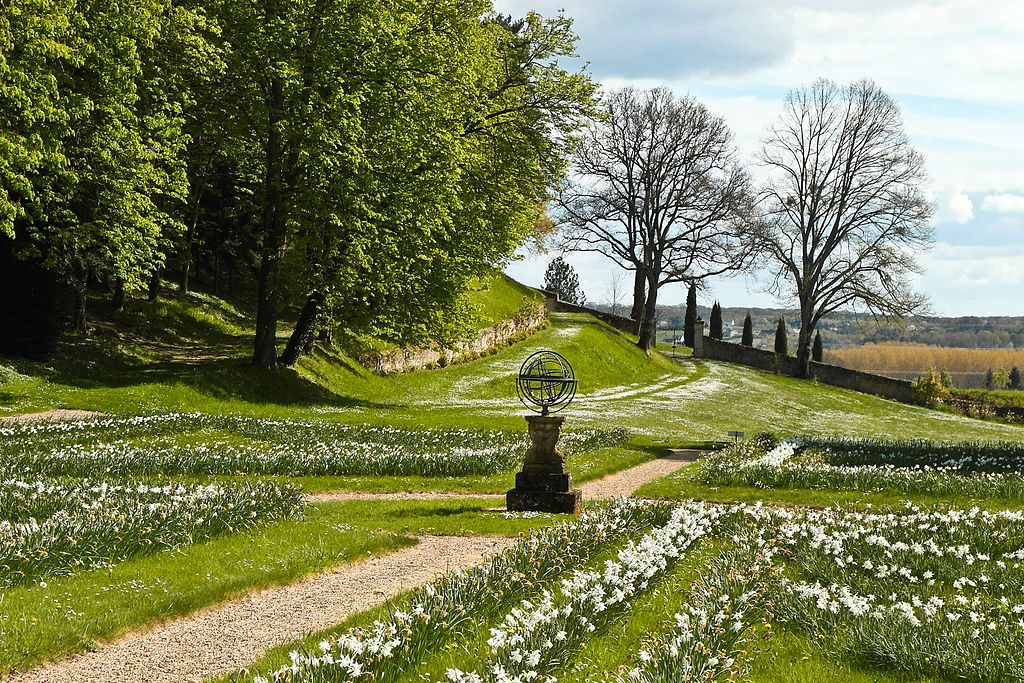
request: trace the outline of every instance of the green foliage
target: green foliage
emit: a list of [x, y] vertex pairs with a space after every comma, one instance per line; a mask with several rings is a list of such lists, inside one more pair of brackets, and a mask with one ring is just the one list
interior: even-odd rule
[[912, 387], [914, 402], [930, 407], [934, 407], [947, 402], [950, 397], [950, 391], [941, 374], [932, 368], [926, 374], [919, 376]]
[[723, 328], [722, 313], [720, 304], [716, 301], [711, 310], [709, 328], [709, 336], [713, 339], [722, 340]]
[[749, 312], [748, 311], [744, 319], [741, 341], [741, 346], [752, 347], [753, 343], [753, 337], [752, 320]]
[[811, 360], [818, 362], [823, 362], [823, 348], [821, 335], [820, 331], [816, 331], [812, 347], [812, 351]]
[[561, 300], [574, 304], [582, 306], [586, 304], [586, 297], [579, 285], [579, 280], [574, 268], [560, 256], [549, 262], [544, 277], [544, 290], [556, 292]]
[[784, 356], [788, 356], [788, 343], [786, 323], [783, 317], [780, 317], [777, 326], [774, 344], [774, 351], [777, 355]]
[[1008, 388], [1012, 390], [1021, 390], [1022, 388], [1021, 370], [1015, 365], [1011, 370], [1008, 376]]

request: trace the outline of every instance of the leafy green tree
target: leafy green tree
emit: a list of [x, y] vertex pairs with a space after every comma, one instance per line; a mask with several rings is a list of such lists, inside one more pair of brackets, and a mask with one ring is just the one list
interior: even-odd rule
[[812, 348], [812, 360], [819, 363], [823, 361], [823, 346], [820, 331], [816, 331]]
[[561, 300], [578, 305], [585, 305], [586, 297], [579, 285], [578, 275], [569, 263], [565, 261], [563, 257], [559, 256], [550, 262], [545, 272], [544, 279], [544, 289], [549, 291], [556, 292]]
[[709, 325], [709, 336], [713, 339], [721, 340], [723, 335], [723, 327], [722, 314], [720, 304], [716, 301], [711, 309]]
[[1005, 368], [1001, 368], [996, 372], [994, 373], [991, 379], [991, 388], [995, 390], [1004, 390], [1009, 386], [1010, 382], [1009, 376]]
[[752, 347], [753, 345], [753, 337], [752, 320], [749, 312], [748, 311], [744, 319], [741, 341], [741, 346]]
[[692, 348], [694, 344], [694, 325], [697, 315], [696, 283], [691, 282], [688, 289], [684, 319], [684, 344]]
[[550, 186], [562, 176], [573, 132], [592, 111], [594, 86], [584, 73], [571, 74], [558, 67], [558, 58], [572, 54], [575, 38], [568, 18], [543, 19], [532, 13], [519, 22], [490, 14], [489, 2], [390, 0], [373, 4], [348, 0], [265, 0], [256, 3], [226, 0], [217, 6], [228, 52], [224, 91], [218, 99], [229, 104], [226, 129], [251, 202], [259, 264], [253, 365], [271, 368], [275, 363], [279, 301], [293, 291], [304, 299], [301, 315], [281, 360], [289, 364], [309, 347], [317, 329], [337, 325], [406, 343], [453, 340], [465, 332], [470, 312], [465, 295], [469, 281], [509, 256], [535, 228]]
[[775, 335], [774, 350], [776, 354], [783, 356], [788, 356], [788, 344], [786, 324], [784, 318], [780, 317], [777, 326]]
[[135, 0], [127, 4], [106, 0], [53, 4], [34, 3], [49, 27], [48, 11], [56, 6], [66, 12], [57, 41], [35, 55], [26, 82], [36, 79], [47, 84], [44, 100], [60, 115], [44, 119], [47, 129], [40, 145], [47, 150], [27, 177], [32, 190], [22, 194], [32, 205], [14, 225], [22, 256], [38, 256], [46, 266], [70, 280], [75, 290], [74, 327], [85, 329], [86, 284], [90, 277], [104, 278], [129, 291], [142, 288], [155, 268], [163, 261], [168, 238], [179, 229], [179, 206], [185, 192], [181, 92], [167, 86], [169, 71], [152, 68], [163, 57], [166, 37], [180, 26], [170, 17], [185, 12], [161, 0]]

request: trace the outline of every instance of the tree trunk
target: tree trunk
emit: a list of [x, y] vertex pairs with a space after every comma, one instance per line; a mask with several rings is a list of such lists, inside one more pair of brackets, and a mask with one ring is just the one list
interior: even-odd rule
[[639, 337], [637, 344], [644, 352], [649, 354], [651, 348], [656, 344], [656, 317], [657, 295], [658, 289], [657, 282], [648, 282], [646, 302], [642, 314], [642, 321], [638, 337]]
[[258, 283], [256, 327], [252, 365], [271, 370], [277, 362], [276, 345], [278, 288], [286, 226], [282, 173], [283, 151], [279, 123], [284, 102], [282, 81], [278, 76], [271, 81], [266, 147], [265, 194], [262, 221], [263, 243]]
[[635, 322], [635, 327], [634, 331], [638, 336], [641, 330], [645, 308], [646, 292], [646, 277], [645, 270], [641, 268], [637, 268], [635, 272], [634, 288], [633, 293], [633, 301], [630, 316]]
[[294, 329], [280, 360], [284, 365], [291, 366], [297, 361], [300, 355], [310, 350], [316, 337], [316, 323], [319, 316], [323, 298], [322, 294], [315, 292], [308, 296]]
[[812, 330], [810, 321], [811, 315], [809, 310], [804, 310], [807, 306], [801, 306], [801, 326], [798, 338], [797, 361], [797, 369], [796, 376], [805, 379], [809, 377], [809, 366], [811, 351]]
[[74, 296], [72, 318], [72, 329], [76, 332], [85, 334], [87, 330], [86, 306], [87, 294], [87, 282], [88, 274], [84, 266], [76, 260], [73, 266], [73, 280], [72, 284], [74, 291]]
[[115, 278], [113, 299], [112, 303], [115, 310], [120, 312], [124, 310], [125, 298], [125, 290], [123, 278], [117, 277], [119, 278]]
[[154, 270], [150, 278], [148, 285], [148, 302], [156, 302], [161, 290], [161, 282], [160, 275], [158, 270]]

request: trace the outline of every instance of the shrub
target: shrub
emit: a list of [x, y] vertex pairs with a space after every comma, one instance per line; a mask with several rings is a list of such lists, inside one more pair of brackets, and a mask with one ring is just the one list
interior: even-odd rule
[[741, 341], [742, 346], [752, 347], [753, 343], [752, 319], [748, 311], [745, 317], [743, 325], [743, 329]]
[[934, 407], [947, 401], [950, 397], [950, 393], [949, 388], [944, 385], [942, 375], [932, 367], [926, 374], [919, 377], [913, 387], [913, 397], [915, 402], [930, 407]]
[[816, 331], [812, 347], [812, 360], [816, 362], [822, 362], [823, 358], [823, 346], [820, 331]]

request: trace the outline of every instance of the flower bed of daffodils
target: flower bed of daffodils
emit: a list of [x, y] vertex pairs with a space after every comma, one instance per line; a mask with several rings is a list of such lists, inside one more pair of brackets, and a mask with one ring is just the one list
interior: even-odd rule
[[696, 476], [700, 483], [710, 486], [751, 486], [768, 489], [799, 489], [879, 492], [1024, 500], [1024, 448], [1017, 444], [990, 444], [809, 438], [798, 438], [771, 445], [752, 441], [734, 444], [701, 461]]
[[[75, 421], [18, 423], [0, 428], [0, 466], [9, 472], [88, 477], [121, 476], [246, 474], [296, 476], [366, 475], [383, 476], [451, 476], [484, 475], [510, 471], [521, 464], [522, 454], [529, 446], [524, 434], [472, 429], [412, 429], [379, 425], [356, 425], [179, 413], [142, 416], [102, 417]], [[561, 445], [570, 454], [620, 444], [627, 438], [625, 432], [592, 430], [565, 434]]]
[[0, 586], [11, 586], [53, 575], [66, 575], [82, 569], [110, 565], [130, 557], [202, 541], [223, 533], [237, 531], [296, 514], [303, 505], [299, 488], [258, 482], [227, 485], [150, 484], [40, 478], [0, 480]]
[[[735, 680], [748, 673], [754, 646], [765, 647], [765, 633], [805, 632], [833, 659], [918, 676], [977, 681], [1021, 680], [1024, 675], [1024, 513], [964, 509], [926, 510], [910, 506], [900, 512], [884, 514], [693, 502], [677, 505], [621, 501], [568, 524], [538, 532], [483, 566], [447, 576], [414, 592], [373, 624], [327, 637], [315, 649], [293, 651], [290, 665], [256, 676], [255, 681], [381, 681], [428, 680], [443, 683], [609, 680], [636, 681]], [[709, 554], [671, 611], [657, 616], [616, 668], [594, 679], [578, 658], [587, 643], [630, 617], [637, 604], [652, 590], [665, 589], [674, 567], [697, 549]]]

